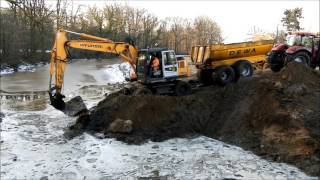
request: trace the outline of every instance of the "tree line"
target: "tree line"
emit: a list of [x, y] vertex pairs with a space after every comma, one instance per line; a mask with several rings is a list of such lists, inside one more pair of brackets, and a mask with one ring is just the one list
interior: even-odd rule
[[[149, 12], [145, 9], [134, 8], [127, 5], [113, 4], [108, 5], [106, 4], [101, 7], [94, 6], [90, 7], [76, 6], [72, 0], [58, 0], [49, 4], [44, 0], [6, 0], [9, 6], [1, 9], [0, 26], [0, 52], [1, 64], [6, 63], [12, 65], [20, 64], [22, 60], [31, 63], [42, 61], [48, 62], [49, 58], [49, 54], [45, 50], [50, 50], [53, 44], [55, 31], [60, 27], [77, 32], [81, 32], [101, 37], [105, 37], [114, 41], [125, 41], [132, 40], [138, 48], [166, 47], [174, 50], [178, 53], [189, 53], [192, 46], [197, 44], [201, 45], [219, 43], [223, 41], [221, 29], [217, 23], [212, 19], [206, 16], [200, 16], [192, 20], [179, 17], [169, 17], [162, 19]], [[72, 57], [77, 58], [88, 58], [105, 57], [101, 53], [82, 51], [75, 50]]]

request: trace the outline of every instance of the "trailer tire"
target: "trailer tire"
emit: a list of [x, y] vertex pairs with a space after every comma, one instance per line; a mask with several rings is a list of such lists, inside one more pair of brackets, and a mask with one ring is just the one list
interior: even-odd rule
[[234, 81], [235, 77], [235, 73], [233, 69], [229, 66], [219, 66], [212, 74], [212, 78], [214, 81], [215, 82], [222, 86], [223, 86]]
[[235, 71], [235, 76], [234, 80], [235, 82], [238, 81], [241, 76], [244, 77], [248, 77], [252, 76], [253, 72], [253, 68], [250, 62], [246, 60], [242, 60], [237, 62], [233, 65], [234, 73]]
[[192, 93], [192, 89], [190, 84], [184, 81], [177, 81], [177, 82], [174, 88], [174, 92], [176, 96], [181, 96], [190, 95]]
[[145, 87], [140, 88], [136, 89], [133, 93], [134, 96], [149, 95], [153, 94], [152, 93], [152, 92], [149, 88]]

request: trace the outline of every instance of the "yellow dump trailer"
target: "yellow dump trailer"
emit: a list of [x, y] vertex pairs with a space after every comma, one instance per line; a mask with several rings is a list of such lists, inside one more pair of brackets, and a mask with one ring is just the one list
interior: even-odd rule
[[273, 40], [260, 40], [262, 41], [248, 42], [237, 43], [229, 44], [222, 44], [203, 46], [196, 46], [192, 47], [191, 58], [193, 62], [200, 71], [200, 79], [205, 83], [212, 83], [214, 80], [223, 85], [239, 79], [240, 76], [251, 76], [254, 69], [263, 69], [265, 66], [266, 58], [266, 54], [270, 51], [273, 46]]

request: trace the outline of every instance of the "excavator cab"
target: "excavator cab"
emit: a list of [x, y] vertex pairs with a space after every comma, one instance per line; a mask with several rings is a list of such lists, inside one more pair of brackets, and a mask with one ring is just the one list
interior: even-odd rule
[[[137, 63], [136, 69], [138, 80], [139, 81], [145, 84], [155, 83], [160, 82], [165, 82], [169, 80], [174, 80], [178, 78], [178, 66], [177, 59], [176, 59], [174, 51], [163, 48], [151, 48], [149, 49], [143, 49], [138, 52]], [[152, 64], [152, 57], [155, 57], [159, 59], [160, 63], [159, 68], [159, 72], [155, 73], [153, 73]]]

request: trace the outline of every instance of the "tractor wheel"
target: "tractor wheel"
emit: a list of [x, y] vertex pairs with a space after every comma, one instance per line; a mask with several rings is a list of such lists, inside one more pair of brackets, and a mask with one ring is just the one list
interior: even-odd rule
[[219, 84], [219, 85], [223, 86], [234, 81], [235, 77], [235, 73], [233, 69], [229, 66], [220, 66], [213, 72], [212, 76], [213, 80]]
[[248, 77], [252, 76], [253, 72], [253, 68], [250, 62], [245, 60], [241, 60], [243, 61], [239, 61], [234, 64], [233, 67], [235, 74], [234, 82], [238, 81], [241, 76], [244, 77]]
[[270, 69], [274, 72], [278, 72], [284, 67], [281, 65], [276, 64], [274, 65], [270, 65]]
[[149, 95], [153, 94], [152, 93], [152, 92], [149, 88], [145, 87], [140, 88], [136, 89], [133, 93], [134, 96]]
[[274, 72], [278, 72], [284, 67], [285, 63], [285, 56], [286, 56], [284, 52], [285, 51], [272, 51], [268, 53], [267, 57], [267, 61], [270, 66], [270, 69]]
[[309, 66], [310, 62], [310, 57], [306, 52], [300, 51], [293, 55], [291, 61], [292, 61], [304, 64], [304, 65]]
[[190, 84], [184, 81], [178, 81], [175, 86], [174, 89], [174, 91], [175, 95], [180, 96], [190, 95], [192, 93], [192, 89]]

